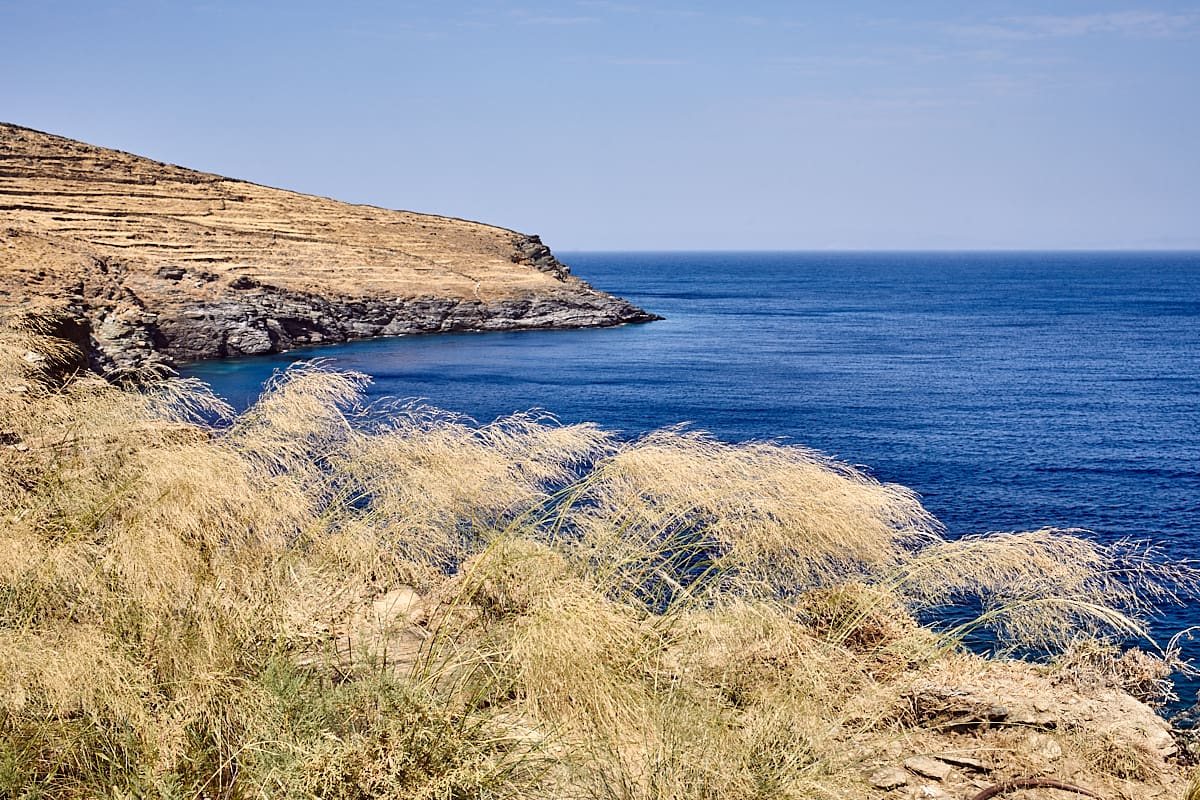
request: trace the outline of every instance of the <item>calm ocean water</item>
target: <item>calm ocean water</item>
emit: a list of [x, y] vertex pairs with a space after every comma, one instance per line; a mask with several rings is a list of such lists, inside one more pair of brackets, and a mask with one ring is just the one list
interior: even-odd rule
[[[877, 478], [913, 487], [952, 535], [1050, 526], [1087, 528], [1104, 540], [1131, 537], [1156, 541], [1174, 558], [1195, 557], [1200, 543], [1200, 253], [833, 253], [576, 253], [563, 256], [576, 274], [667, 318], [663, 322], [605, 330], [470, 334], [386, 339], [250, 359], [193, 365], [187, 369], [239, 406], [250, 402], [272, 371], [298, 358], [321, 356], [374, 377], [373, 396], [418, 397], [484, 421], [537, 406], [566, 422], [591, 421], [632, 435], [685, 420], [728, 441], [770, 438], [802, 443], [866, 468]], [[1200, 604], [1168, 611], [1156, 627], [1162, 635], [1200, 621]], [[1190, 651], [1200, 660], [1200, 641]]]

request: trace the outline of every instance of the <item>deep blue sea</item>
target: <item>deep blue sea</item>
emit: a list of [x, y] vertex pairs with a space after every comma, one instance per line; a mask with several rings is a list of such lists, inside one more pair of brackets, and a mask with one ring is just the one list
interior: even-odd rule
[[[1131, 537], [1156, 541], [1174, 558], [1195, 557], [1200, 546], [1200, 253], [575, 253], [562, 256], [577, 275], [667, 318], [662, 322], [602, 330], [469, 334], [393, 338], [187, 367], [237, 406], [247, 405], [272, 371], [296, 359], [320, 356], [374, 377], [373, 396], [417, 397], [483, 421], [536, 406], [567, 422], [593, 421], [631, 435], [685, 420], [726, 440], [779, 439], [808, 445], [917, 491], [951, 534], [1057, 526], [1087, 528], [1104, 540]], [[1156, 626], [1162, 640], [1181, 627], [1200, 623], [1200, 604], [1169, 610]], [[1200, 640], [1188, 652], [1200, 661]]]

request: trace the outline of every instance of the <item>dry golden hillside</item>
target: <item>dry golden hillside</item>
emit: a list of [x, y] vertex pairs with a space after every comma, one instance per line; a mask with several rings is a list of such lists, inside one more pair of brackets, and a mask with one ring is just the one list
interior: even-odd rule
[[104, 369], [141, 366], [163, 358], [181, 360], [271, 352], [305, 344], [370, 336], [441, 331], [602, 326], [651, 320], [655, 317], [574, 277], [536, 237], [469, 221], [344, 203], [207, 174], [7, 124], [0, 124], [0, 307], [48, 301], [67, 305], [87, 328], [94, 363]]

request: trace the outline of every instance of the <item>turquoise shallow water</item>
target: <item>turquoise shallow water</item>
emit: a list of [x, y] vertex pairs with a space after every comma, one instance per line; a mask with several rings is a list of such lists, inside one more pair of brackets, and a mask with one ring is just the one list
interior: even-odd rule
[[[952, 534], [1049, 526], [1087, 528], [1103, 539], [1150, 538], [1174, 558], [1194, 557], [1200, 544], [1200, 254], [1058, 253], [652, 253], [575, 253], [562, 256], [580, 276], [667, 318], [663, 322], [605, 330], [472, 334], [385, 339], [253, 359], [192, 365], [185, 372], [201, 377], [238, 405], [249, 403], [273, 370], [297, 358], [319, 355], [373, 376], [375, 396], [417, 397], [482, 420], [536, 406], [567, 422], [591, 421], [632, 434], [687, 420], [727, 440], [781, 438], [811, 446], [916, 490]], [[1200, 606], [1167, 609], [1155, 625], [1160, 635], [1200, 621]], [[1190, 701], [1198, 687], [1183, 686]]]

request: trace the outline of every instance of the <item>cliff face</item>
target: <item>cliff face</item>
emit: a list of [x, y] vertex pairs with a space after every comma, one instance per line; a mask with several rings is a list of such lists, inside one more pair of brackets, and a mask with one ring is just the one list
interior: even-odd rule
[[384, 335], [454, 331], [607, 326], [658, 318], [573, 276], [538, 238], [473, 222], [343, 203], [197, 172], [7, 124], [0, 124], [0, 308], [49, 303], [62, 305], [86, 327], [93, 365], [105, 372], [180, 361], [275, 352], [302, 345]]

